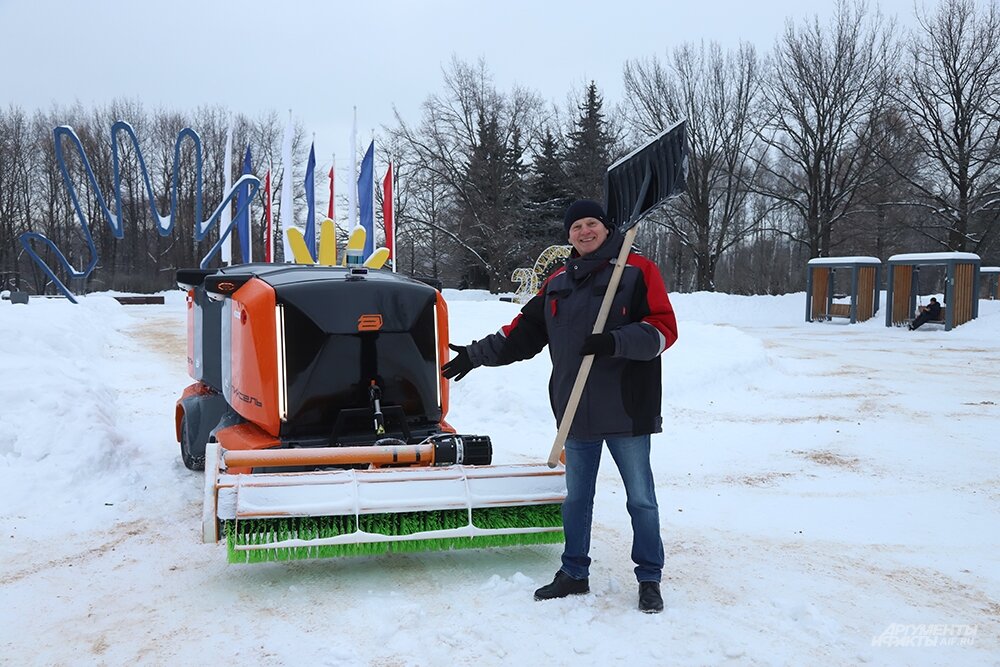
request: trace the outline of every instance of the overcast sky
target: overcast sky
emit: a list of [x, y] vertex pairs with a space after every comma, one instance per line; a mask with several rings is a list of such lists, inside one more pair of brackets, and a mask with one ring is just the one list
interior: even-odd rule
[[[354, 2], [171, 0], [160, 2], [109, 0], [0, 0], [0, 104], [31, 110], [78, 101], [87, 106], [107, 103], [116, 98], [140, 99], [148, 109], [192, 110], [198, 106], [221, 104], [252, 117], [268, 110], [291, 111], [316, 138], [317, 159], [328, 168], [332, 153], [337, 153], [337, 176], [346, 175], [352, 107], [357, 106], [359, 150], [381, 126], [392, 123], [394, 105], [407, 121], [417, 121], [422, 100], [442, 88], [442, 69], [454, 55], [470, 63], [484, 57], [501, 91], [517, 84], [532, 88], [550, 102], [564, 104], [567, 93], [595, 79], [609, 108], [621, 98], [621, 68], [627, 59], [663, 55], [685, 41], [719, 41], [725, 48], [746, 40], [768, 52], [788, 18], [829, 17], [833, 1], [800, 0], [659, 2], [648, 0], [508, 0], [486, 3], [452, 0]], [[897, 16], [901, 26], [912, 25], [912, 0], [881, 0], [882, 13]]]

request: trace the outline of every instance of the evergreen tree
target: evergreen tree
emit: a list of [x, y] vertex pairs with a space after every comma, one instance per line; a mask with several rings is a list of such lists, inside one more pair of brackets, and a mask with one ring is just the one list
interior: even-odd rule
[[603, 99], [599, 93], [595, 82], [592, 81], [586, 90], [584, 102], [578, 106], [580, 114], [574, 123], [574, 129], [568, 133], [569, 144], [566, 154], [566, 170], [570, 187], [576, 198], [588, 198], [603, 202], [605, 173], [610, 164], [614, 140], [609, 131], [602, 111]]
[[557, 142], [551, 131], [547, 129], [539, 147], [539, 152], [534, 161], [532, 170], [533, 174], [530, 200], [536, 204], [546, 204], [560, 201], [568, 196], [567, 178]]
[[538, 243], [540, 251], [549, 245], [566, 243], [562, 222], [563, 213], [573, 198], [573, 194], [570, 190], [558, 143], [550, 130], [546, 130], [533, 163], [530, 180], [529, 207], [525, 231], [529, 238]]
[[471, 245], [478, 248], [483, 259], [497, 269], [498, 275], [491, 276], [483, 267], [475, 266], [477, 270], [467, 274], [465, 282], [471, 287], [494, 287], [516, 267], [511, 251], [521, 239], [520, 231], [524, 218], [526, 191], [524, 184], [526, 169], [522, 162], [524, 148], [521, 143], [520, 130], [514, 126], [508, 134], [501, 127], [497, 113], [482, 110], [478, 112], [476, 142], [472, 149], [462, 188], [464, 194], [460, 206], [464, 239]]

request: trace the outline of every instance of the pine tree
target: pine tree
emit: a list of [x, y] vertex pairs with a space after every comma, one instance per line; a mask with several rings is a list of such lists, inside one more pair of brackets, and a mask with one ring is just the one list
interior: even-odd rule
[[604, 183], [606, 171], [611, 162], [610, 158], [614, 141], [608, 130], [602, 109], [603, 99], [599, 93], [595, 82], [592, 81], [587, 89], [583, 103], [578, 106], [580, 114], [574, 123], [574, 129], [568, 134], [569, 144], [566, 154], [566, 170], [570, 187], [578, 198], [586, 198], [602, 201], [604, 196]]
[[547, 129], [539, 147], [539, 152], [534, 161], [532, 170], [533, 174], [530, 200], [536, 204], [547, 204], [551, 202], [557, 202], [570, 196], [567, 185], [568, 180], [564, 168], [558, 145], [550, 130]]
[[462, 188], [464, 195], [461, 202], [463, 236], [467, 243], [479, 249], [481, 256], [498, 271], [492, 277], [477, 265], [474, 271], [467, 272], [466, 283], [471, 287], [495, 287], [510, 274], [516, 263], [512, 255], [516, 255], [521, 235], [527, 194], [524, 182], [527, 170], [522, 162], [524, 150], [519, 130], [514, 128], [506, 134], [501, 127], [496, 113], [480, 111], [478, 115], [476, 142], [472, 149]]
[[546, 130], [533, 163], [530, 180], [529, 208], [525, 230], [527, 236], [538, 243], [541, 250], [549, 245], [566, 243], [562, 222], [563, 213], [574, 197], [570, 189], [558, 143], [550, 130]]

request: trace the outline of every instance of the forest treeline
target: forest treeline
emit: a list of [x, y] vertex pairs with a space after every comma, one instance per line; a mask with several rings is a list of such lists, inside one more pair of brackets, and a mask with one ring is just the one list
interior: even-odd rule
[[[513, 269], [530, 265], [545, 246], [566, 243], [561, 220], [566, 204], [578, 197], [602, 199], [606, 167], [676, 121], [687, 118], [689, 149], [688, 192], [648, 219], [639, 234], [638, 247], [660, 264], [671, 291], [717, 290], [742, 294], [776, 294], [804, 289], [805, 262], [812, 257], [868, 255], [883, 259], [900, 252], [963, 251], [979, 253], [985, 264], [1000, 264], [1000, 19], [995, 2], [945, 0], [917, 13], [914, 28], [905, 31], [871, 5], [841, 2], [829, 16], [788, 22], [768, 53], [746, 44], [727, 50], [715, 43], [684, 43], [666, 55], [637, 58], [623, 64], [621, 103], [606, 106], [599, 81], [569, 93], [568, 101], [560, 104], [524, 88], [498, 89], [486, 61], [446, 63], [440, 88], [427, 96], [416, 119], [397, 118], [376, 135], [376, 156], [394, 160], [398, 271], [439, 279], [446, 286], [510, 290]], [[15, 283], [29, 292], [53, 291], [45, 276], [25, 254], [17, 238], [26, 231], [41, 232], [61, 247], [75, 267], [86, 265], [90, 256], [54, 154], [53, 127], [70, 124], [79, 136], [102, 193], [112, 202], [111, 124], [127, 120], [136, 131], [160, 213], [169, 211], [178, 132], [192, 126], [201, 137], [204, 218], [222, 201], [224, 183], [223, 160], [227, 128], [233, 122], [233, 179], [239, 177], [241, 148], [250, 144], [259, 178], [271, 163], [275, 219], [281, 208], [281, 145], [285, 122], [275, 111], [252, 119], [218, 106], [192, 110], [148, 110], [137, 100], [116, 100], [101, 108], [72, 107], [30, 111], [13, 105], [0, 111], [0, 289]], [[180, 142], [176, 228], [162, 238], [149, 208], [137, 154], [128, 142], [120, 147], [124, 238], [112, 236], [76, 152], [64, 146], [67, 165], [97, 246], [99, 265], [78, 291], [115, 290], [146, 292], [172, 287], [175, 268], [196, 266], [217, 236], [217, 228], [200, 244], [194, 242], [197, 159], [192, 141]], [[303, 182], [308, 144], [304, 127], [295, 130], [293, 181], [297, 212], [305, 206]], [[262, 192], [255, 203], [253, 225], [257, 258], [264, 236]], [[317, 219], [326, 209], [323, 169], [317, 169]]]

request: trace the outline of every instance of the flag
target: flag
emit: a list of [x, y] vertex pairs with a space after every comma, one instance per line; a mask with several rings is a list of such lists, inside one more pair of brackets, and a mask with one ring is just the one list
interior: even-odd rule
[[356, 146], [357, 122], [356, 106], [354, 109], [354, 117], [350, 139], [350, 148], [349, 152], [350, 168], [350, 178], [348, 192], [348, 215], [347, 228], [349, 234], [357, 224], [357, 203], [356, 190], [353, 186], [357, 179]]
[[383, 181], [383, 218], [386, 248], [389, 250], [389, 260], [392, 261], [393, 273], [396, 269], [394, 251], [395, 239], [394, 216], [393, 186], [392, 182], [393, 176], [393, 166], [390, 160], [386, 174]]
[[[238, 216], [234, 226], [239, 235], [242, 261], [245, 264], [252, 261], [251, 216], [251, 202], [248, 196], [248, 189], [245, 185], [241, 185], [237, 194], [237, 206]], [[248, 144], [244, 158], [242, 175], [252, 174], [252, 162], [250, 145]]]
[[289, 113], [289, 120], [284, 132], [282, 151], [282, 184], [280, 201], [279, 234], [282, 241], [284, 263], [294, 263], [294, 256], [285, 230], [294, 225], [294, 213], [293, 186], [292, 182], [293, 174], [292, 148], [294, 131], [292, 126], [291, 113]]
[[311, 146], [306, 170], [305, 181], [305, 189], [307, 208], [306, 223], [304, 233], [305, 242], [311, 256], [315, 260], [317, 256], [316, 247], [315, 201], [314, 182], [315, 159], [314, 142]]
[[[333, 164], [332, 163], [329, 173], [330, 186], [329, 187], [330, 191], [327, 217], [335, 221], [334, 212], [334, 192], [335, 194], [334, 179], [335, 173]], [[335, 162], [335, 154], [334, 156], [334, 164]]]
[[366, 230], [366, 236], [363, 256], [366, 260], [374, 251], [373, 193], [373, 160], [374, 142], [372, 141], [366, 152], [361, 164], [357, 185], [360, 220], [360, 225]]
[[264, 261], [270, 264], [273, 260], [272, 245], [273, 240], [272, 217], [271, 205], [272, 203], [271, 180], [271, 170], [270, 166], [265, 177], [265, 256]]
[[[232, 255], [230, 227], [232, 221], [231, 212], [231, 203], [227, 203], [222, 211], [220, 219], [220, 236], [225, 235], [221, 248], [221, 259], [224, 265], [232, 265]], [[231, 119], [227, 128], [224, 161], [224, 185], [223, 194], [224, 198], [229, 197], [232, 186], [232, 124]]]

